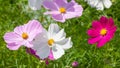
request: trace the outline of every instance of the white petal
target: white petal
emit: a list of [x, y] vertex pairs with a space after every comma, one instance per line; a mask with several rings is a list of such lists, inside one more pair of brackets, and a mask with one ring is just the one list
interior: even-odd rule
[[71, 48], [73, 44], [71, 40], [71, 36], [70, 38], [67, 38], [61, 41], [56, 43], [57, 44], [61, 46], [62, 46], [63, 49], [67, 49]]
[[104, 8], [102, 1], [100, 1], [96, 6], [97, 10], [103, 10]]
[[110, 8], [110, 7], [112, 4], [110, 0], [103, 0], [104, 5], [106, 8]]
[[46, 44], [41, 44], [45, 46], [40, 46], [38, 50], [36, 50], [36, 55], [40, 57], [40, 59], [44, 59], [48, 57], [50, 53], [50, 47], [45, 45], [48, 45]]
[[64, 50], [61, 46], [57, 45], [56, 45], [52, 47], [52, 51], [53, 53], [54, 59], [58, 59], [59, 58], [63, 55], [64, 55]]
[[97, 7], [95, 6], [99, 3], [98, 0], [89, 0], [88, 3], [91, 7]]
[[29, 5], [32, 10], [39, 10], [40, 9], [43, 2], [43, 0], [28, 0]]
[[48, 37], [50, 38], [55, 35], [55, 34], [59, 32], [60, 28], [57, 24], [50, 24], [48, 31]]
[[40, 46], [45, 46], [42, 44], [46, 44], [48, 40], [47, 35], [46, 36], [47, 32], [45, 30], [44, 31], [36, 36], [33, 41], [33, 49], [38, 50]]
[[63, 29], [61, 30], [57, 33], [57, 34], [53, 36], [53, 39], [56, 41], [60, 41], [64, 39], [65, 39], [66, 35], [66, 32], [65, 34], [64, 29]]
[[48, 40], [46, 33], [47, 32], [44, 32], [36, 36], [34, 40], [33, 41], [33, 45], [32, 50], [33, 48], [36, 52], [36, 56], [37, 55], [42, 59], [47, 58], [49, 56], [50, 50], [50, 49], [47, 42]]

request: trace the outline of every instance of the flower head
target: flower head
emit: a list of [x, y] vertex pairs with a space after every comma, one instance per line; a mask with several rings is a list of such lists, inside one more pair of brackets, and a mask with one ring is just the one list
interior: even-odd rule
[[31, 48], [33, 46], [32, 42], [35, 36], [40, 33], [42, 32], [42, 27], [40, 23], [36, 20], [32, 20], [28, 22], [28, 23], [21, 26], [16, 27], [13, 32], [9, 32], [4, 35], [4, 39], [7, 44], [7, 47], [11, 50], [16, 50], [21, 46], [23, 45], [29, 48]]
[[72, 67], [76, 67], [80, 64], [76, 61], [72, 62]]
[[48, 31], [44, 30], [44, 32], [43, 32], [37, 36], [36, 37], [34, 41], [33, 42], [34, 46], [31, 48], [34, 49], [36, 51], [36, 55], [37, 55], [42, 59], [48, 58], [52, 60], [60, 58], [63, 54], [64, 56], [64, 50], [67, 49], [71, 48], [72, 46], [71, 38], [66, 38], [66, 33], [65, 35], [64, 29], [62, 29], [60, 30], [59, 26], [56, 24], [51, 24], [49, 27]]
[[97, 46], [98, 48], [103, 46], [103, 45], [109, 41], [113, 38], [114, 34], [115, 33], [117, 28], [114, 24], [114, 22], [112, 18], [107, 19], [106, 17], [102, 16], [100, 19], [100, 21], [93, 21], [92, 26], [92, 28], [87, 31], [89, 32], [87, 32], [90, 37], [90, 39], [88, 41], [89, 44], [92, 44], [97, 43]]
[[45, 1], [43, 2], [43, 6], [47, 9], [51, 10], [47, 12], [45, 12], [45, 14], [49, 14], [52, 15], [52, 18], [57, 21], [61, 22], [65, 22], [66, 19], [68, 19], [81, 16], [82, 14], [83, 9], [81, 5], [79, 5], [73, 0], [71, 2], [67, 2], [67, 0], [58, 0], [60, 1], [56, 0], [52, 0], [54, 1]]
[[33, 10], [39, 10], [41, 7], [44, 0], [28, 0], [29, 7]]
[[109, 0], [84, 0], [87, 1], [88, 4], [92, 7], [96, 7], [97, 10], [104, 10], [104, 6], [106, 8], [110, 8], [112, 4], [113, 3]]

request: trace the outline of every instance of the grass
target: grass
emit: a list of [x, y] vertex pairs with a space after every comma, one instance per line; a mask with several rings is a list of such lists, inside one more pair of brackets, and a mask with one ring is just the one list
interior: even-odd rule
[[[94, 8], [91, 8], [87, 3], [82, 0], [76, 0], [77, 2], [83, 6], [84, 10], [83, 14], [81, 17], [68, 20], [63, 24], [58, 22], [57, 24], [63, 28], [64, 28], [67, 34], [67, 36], [71, 36], [72, 38], [73, 43], [73, 47], [70, 49], [66, 51], [65, 55], [60, 58], [60, 59], [53, 61], [49, 61], [50, 63], [49, 65], [45, 65], [45, 63], [30, 55], [26, 53], [25, 47], [22, 47], [18, 49], [20, 50], [13, 51], [6, 48], [6, 44], [3, 39], [4, 34], [7, 32], [13, 31], [14, 28], [19, 25], [22, 25], [32, 19], [37, 19], [42, 23], [45, 28], [49, 28], [48, 27], [50, 23], [55, 23], [47, 16], [43, 16], [42, 12], [46, 11], [43, 9], [39, 10], [35, 12], [31, 10], [27, 7], [27, 0], [0, 0], [0, 68], [71, 68], [71, 63], [74, 61], [78, 61], [79, 63], [79, 64], [78, 68], [120, 68], [120, 43], [119, 45], [120, 37], [120, 13], [119, 7], [120, 8], [119, 4], [120, 2], [119, 0], [115, 0], [113, 3], [112, 7], [103, 11], [98, 11]], [[91, 23], [93, 20], [97, 20], [103, 15], [108, 17], [112, 17], [114, 19], [115, 23], [117, 26], [118, 27], [114, 37], [109, 43], [105, 44], [105, 46], [101, 48], [96, 48], [96, 45], [89, 45], [87, 42], [88, 36], [86, 33], [86, 31], [91, 27]]]

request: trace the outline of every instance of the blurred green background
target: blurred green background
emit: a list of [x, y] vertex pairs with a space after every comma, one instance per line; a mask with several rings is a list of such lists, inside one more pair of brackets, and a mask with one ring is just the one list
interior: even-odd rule
[[[84, 9], [83, 14], [81, 17], [68, 20], [63, 24], [64, 23], [56, 22], [56, 23], [63, 28], [64, 28], [68, 38], [68, 36], [72, 36], [73, 46], [71, 49], [67, 50], [66, 51], [65, 55], [60, 58], [60, 59], [53, 61], [49, 61], [49, 65], [45, 65], [45, 63], [39, 60], [31, 55], [27, 54], [26, 51], [25, 47], [22, 47], [18, 49], [20, 50], [13, 51], [6, 48], [6, 44], [3, 39], [4, 34], [7, 32], [13, 31], [13, 29], [17, 26], [22, 25], [26, 23], [30, 20], [35, 19], [39, 20], [43, 26], [47, 29], [50, 23], [55, 23], [49, 16], [45, 16], [41, 13], [45, 12], [45, 9], [41, 8], [43, 9], [36, 11], [31, 10], [28, 6], [28, 1], [26, 0], [0, 0], [0, 68], [72, 68], [72, 65], [71, 65], [73, 61], [78, 61], [79, 63], [79, 64], [78, 68], [120, 68], [120, 43], [119, 45], [120, 39], [120, 8], [119, 3], [120, 5], [120, 0], [115, 0], [113, 1], [113, 5], [108, 9], [103, 10], [105, 11], [98, 11], [94, 8], [92, 8], [83, 0], [77, 0], [75, 1], [82, 5]], [[112, 17], [114, 20], [116, 26], [118, 27], [114, 37], [111, 41], [106, 44], [101, 48], [96, 48], [96, 45], [90, 45], [87, 43], [87, 39], [89, 38], [86, 32], [91, 26], [92, 21], [95, 20], [99, 20], [99, 19], [101, 16]]]

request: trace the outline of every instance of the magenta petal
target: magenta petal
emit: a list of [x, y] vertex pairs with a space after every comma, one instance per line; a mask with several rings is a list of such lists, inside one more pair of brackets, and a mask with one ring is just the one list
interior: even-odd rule
[[36, 51], [31, 48], [26, 48], [26, 52], [34, 56], [39, 59], [39, 56], [36, 55]]
[[53, 60], [54, 60], [54, 56], [53, 55], [52, 50], [50, 50], [50, 55], [49, 53], [48, 59]]
[[45, 1], [44, 0], [43, 5], [46, 9], [53, 10], [58, 10], [58, 8], [56, 4], [54, 2], [50, 1]]
[[11, 50], [18, 50], [19, 49], [21, 45], [17, 45], [14, 43], [8, 43], [7, 45], [7, 49], [8, 48]]
[[92, 27], [96, 29], [99, 29], [99, 31], [102, 27], [101, 23], [97, 21], [93, 21], [92, 23]]
[[110, 28], [114, 26], [114, 22], [112, 18], [110, 18], [108, 24], [107, 22], [107, 26], [105, 27]]
[[88, 43], [91, 44], [93, 44], [99, 41], [102, 37], [100, 36], [96, 36], [98, 37], [88, 39]]
[[61, 15], [63, 14], [58, 14], [54, 15], [53, 13], [52, 18], [55, 20], [61, 22], [65, 22], [65, 20], [63, 16]]
[[100, 23], [101, 23], [103, 27], [107, 27], [106, 26], [108, 22], [108, 19], [104, 16], [103, 15], [100, 19]]
[[101, 41], [100, 39], [97, 45], [98, 48], [102, 47], [103, 45], [104, 47], [104, 43], [105, 44], [109, 41], [110, 41], [112, 37], [110, 35], [106, 35], [106, 36], [101, 38]]
[[98, 33], [100, 32], [95, 29], [89, 29], [87, 32], [88, 35], [92, 37], [95, 37], [101, 35]]
[[107, 35], [111, 35], [109, 36], [113, 37], [117, 29], [117, 27], [115, 25], [113, 28], [108, 31]]
[[114, 22], [112, 18], [110, 18], [109, 21], [109, 25], [112, 26], [114, 25]]

